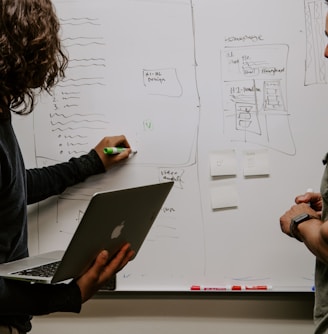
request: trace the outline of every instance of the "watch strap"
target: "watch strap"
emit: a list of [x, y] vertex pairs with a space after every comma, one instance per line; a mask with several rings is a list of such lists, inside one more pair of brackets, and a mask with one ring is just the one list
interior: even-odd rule
[[297, 228], [299, 224], [305, 221], [312, 219], [318, 219], [318, 218], [306, 213], [303, 213], [291, 219], [290, 228], [290, 236], [296, 239], [301, 242], [303, 242], [298, 235]]

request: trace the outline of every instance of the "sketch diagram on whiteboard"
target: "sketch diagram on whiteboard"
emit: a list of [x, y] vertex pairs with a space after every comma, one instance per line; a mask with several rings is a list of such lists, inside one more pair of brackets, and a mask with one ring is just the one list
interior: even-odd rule
[[286, 88], [288, 49], [288, 45], [261, 45], [263, 46], [237, 47], [227, 47], [222, 51], [221, 56], [224, 120], [224, 133], [231, 141], [258, 144], [289, 155], [295, 155], [295, 147], [289, 123], [289, 115], [287, 105], [287, 93]]
[[[200, 112], [200, 105], [196, 72], [194, 23], [191, 0], [151, 1], [138, 1], [122, 0], [118, 1], [96, 0], [91, 3], [79, 0], [71, 2], [54, 0], [61, 21], [63, 46], [67, 51], [69, 61], [65, 79], [57, 84], [51, 96], [42, 95], [33, 116], [34, 121], [35, 153], [38, 168], [88, 153], [102, 137], [125, 134], [131, 145], [139, 153], [124, 162], [124, 166], [110, 171], [108, 176], [93, 176], [81, 184], [69, 188], [61, 195], [44, 203], [39, 204], [38, 219], [42, 224], [38, 225], [39, 252], [54, 248], [58, 243], [67, 246], [93, 193], [107, 189], [130, 187], [136, 184], [174, 181], [179, 196], [183, 196], [185, 191], [189, 192], [188, 200], [181, 203], [174, 198], [163, 207], [145, 245], [152, 248], [142, 256], [147, 257], [154, 253], [160, 254], [160, 248], [177, 249], [173, 245], [190, 239], [193, 233], [202, 234], [199, 209], [199, 193], [194, 191], [191, 180], [197, 179], [196, 160]], [[155, 267], [140, 270], [137, 261], [129, 265], [130, 270], [141, 277], [154, 272], [165, 278], [163, 265], [154, 271]], [[203, 249], [201, 244], [192, 251], [195, 263], [203, 263]], [[189, 221], [184, 222], [181, 215], [187, 210], [197, 218], [191, 229]], [[177, 270], [190, 254], [190, 249], [187, 254], [175, 255]], [[123, 273], [129, 280], [130, 273]]]
[[326, 45], [326, 37], [323, 28], [325, 26], [326, 8], [324, 1], [318, 0], [305, 0], [305, 17], [306, 39], [306, 62], [305, 85], [322, 84], [326, 84], [328, 81], [328, 72], [327, 63], [323, 56], [323, 51]]
[[[194, 164], [199, 122], [199, 103], [195, 79], [194, 38], [190, 16], [190, 1], [186, 0], [183, 6], [172, 1], [166, 5], [136, 2], [132, 7], [128, 1], [121, 1], [120, 6], [100, 1], [93, 6], [83, 5], [78, 12], [73, 4], [58, 4], [63, 32], [63, 44], [69, 56], [69, 63], [65, 79], [58, 84], [52, 97], [44, 96], [35, 116], [36, 154], [40, 165], [49, 161], [65, 161], [74, 156], [85, 153], [104, 136], [124, 133], [138, 153], [131, 162], [133, 164], [155, 166], [186, 166]], [[169, 19], [179, 21], [179, 30], [167, 29], [167, 16], [173, 9], [176, 14]], [[129, 23], [122, 19], [122, 13], [134, 10]], [[51, 138], [51, 146], [45, 144], [44, 138]], [[171, 59], [167, 57], [168, 50], [173, 50]], [[176, 146], [176, 138], [179, 138], [179, 147]], [[180, 135], [182, 128], [185, 135]], [[109, 11], [101, 9], [109, 7]]]

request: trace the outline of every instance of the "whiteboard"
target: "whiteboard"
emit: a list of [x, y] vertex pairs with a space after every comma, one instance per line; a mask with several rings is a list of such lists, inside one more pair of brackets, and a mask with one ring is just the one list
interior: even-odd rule
[[29, 247], [32, 254], [66, 247], [92, 194], [97, 191], [122, 188], [173, 180], [175, 185], [138, 255], [118, 276], [118, 291], [188, 291], [191, 285], [218, 286], [230, 284], [271, 284], [274, 291], [312, 291], [315, 259], [303, 245], [280, 232], [279, 218], [293, 203], [295, 196], [310, 187], [318, 192], [323, 171], [321, 160], [328, 148], [321, 144], [326, 141], [327, 65], [323, 58], [325, 7], [322, 0], [249, 0], [93, 0], [54, 0], [61, 21], [63, 43], [69, 55], [70, 61], [65, 80], [59, 83], [52, 96], [45, 94], [40, 97], [35, 111], [27, 117], [15, 117], [14, 122], [27, 167], [40, 167], [63, 161], [87, 152], [105, 135], [125, 134], [131, 145], [138, 153], [106, 174], [92, 177], [82, 184], [68, 189], [61, 195], [29, 208]]

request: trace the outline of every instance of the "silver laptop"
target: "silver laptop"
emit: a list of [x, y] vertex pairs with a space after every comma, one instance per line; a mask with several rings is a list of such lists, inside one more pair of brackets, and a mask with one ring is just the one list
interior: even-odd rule
[[[114, 256], [124, 243], [129, 242], [133, 250], [137, 254], [145, 239], [172, 187], [175, 182], [166, 182], [127, 189], [97, 193], [93, 195], [80, 223], [77, 228], [66, 251], [55, 251], [0, 265], [0, 276], [9, 278], [46, 283], [56, 283], [77, 278], [89, 268], [97, 255], [102, 249], [107, 249], [110, 255]], [[53, 267], [54, 273], [47, 273], [48, 267]]]

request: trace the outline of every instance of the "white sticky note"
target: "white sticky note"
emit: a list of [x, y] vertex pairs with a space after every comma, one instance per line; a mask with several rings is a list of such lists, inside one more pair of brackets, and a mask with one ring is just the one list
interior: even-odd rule
[[239, 203], [239, 198], [237, 190], [235, 184], [226, 184], [222, 185], [218, 185], [212, 188], [211, 189], [211, 205], [213, 210], [220, 209], [238, 207]]
[[237, 162], [235, 150], [231, 149], [232, 150], [224, 150], [216, 152], [212, 152], [210, 155], [210, 172], [212, 177], [219, 176], [237, 175]]
[[269, 175], [270, 173], [269, 158], [269, 154], [267, 149], [262, 149], [258, 150], [249, 150], [244, 152], [243, 159], [243, 166], [244, 176], [252, 176]]

